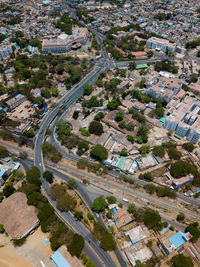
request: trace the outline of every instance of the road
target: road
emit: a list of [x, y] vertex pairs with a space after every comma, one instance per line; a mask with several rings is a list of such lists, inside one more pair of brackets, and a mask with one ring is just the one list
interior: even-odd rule
[[[34, 150], [34, 165], [38, 167], [42, 175], [45, 169], [42, 151], [41, 147], [44, 140], [46, 131], [51, 125], [51, 124], [58, 115], [59, 113], [68, 108], [77, 101], [79, 97], [83, 95], [83, 89], [84, 85], [89, 84], [94, 84], [98, 77], [100, 73], [111, 68], [128, 66], [129, 62], [115, 62], [109, 59], [103, 43], [103, 36], [97, 32], [93, 29], [89, 29], [96, 35], [97, 40], [100, 45], [101, 50], [103, 58], [99, 59], [94, 66], [93, 70], [82, 79], [77, 86], [75, 86], [58, 101], [57, 105], [54, 109], [50, 110], [44, 118], [41, 124], [38, 132], [36, 136]], [[86, 244], [85, 248], [88, 256], [92, 259], [97, 266], [102, 266], [102, 264], [106, 266], [115, 266], [115, 264], [109, 255], [109, 254], [102, 250], [97, 243], [97, 241], [93, 239], [92, 235], [85, 230], [84, 225], [79, 222], [77, 222], [69, 212], [65, 213], [60, 213], [56, 208], [55, 202], [52, 201], [49, 196], [49, 184], [41, 177], [42, 183], [41, 188], [48, 199], [50, 204], [54, 207], [55, 212], [62, 218], [64, 222], [71, 226], [76, 232], [80, 234], [85, 238]], [[160, 58], [154, 58], [156, 59], [135, 60], [137, 64], [142, 63], [150, 63], [155, 62], [161, 60]], [[122, 267], [126, 265], [118, 249], [116, 249], [115, 253]], [[77, 20], [76, 16], [73, 12], [72, 16]], [[151, 200], [155, 202], [155, 198]], [[110, 186], [114, 186], [111, 183]], [[127, 192], [127, 189], [124, 191]]]
[[[96, 198], [102, 195], [111, 195], [105, 191], [102, 190], [104, 189], [96, 189], [93, 185], [89, 190], [89, 186], [82, 183], [76, 180], [77, 184], [77, 190], [86, 204], [91, 208], [92, 204], [92, 201]], [[67, 175], [51, 166], [50, 166], [47, 164], [46, 166], [47, 170], [51, 171], [53, 174], [62, 180], [66, 182], [70, 177], [70, 175]], [[174, 226], [175, 228], [180, 230], [183, 231], [185, 230], [185, 226], [184, 225], [172, 220], [169, 220], [166, 216], [162, 216], [162, 220], [168, 222], [169, 224]], [[29, 159], [22, 159], [20, 161], [26, 170], [30, 169], [33, 165], [33, 160]], [[116, 196], [118, 202], [123, 202], [123, 198], [118, 196]], [[96, 217], [96, 219], [102, 223], [104, 222], [100, 219]], [[57, 167], [62, 168], [62, 164], [58, 164]], [[124, 206], [128, 206], [128, 204], [124, 203]]]

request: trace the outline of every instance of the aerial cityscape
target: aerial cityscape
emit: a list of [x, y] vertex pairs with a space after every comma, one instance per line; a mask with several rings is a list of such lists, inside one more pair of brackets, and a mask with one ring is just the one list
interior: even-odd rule
[[1, 0], [0, 7], [0, 199], [0, 267], [160, 267], [200, 267], [200, 47], [200, 1], [176, 0], [140, 1], [104, 0], [100, 1], [74, 0]]

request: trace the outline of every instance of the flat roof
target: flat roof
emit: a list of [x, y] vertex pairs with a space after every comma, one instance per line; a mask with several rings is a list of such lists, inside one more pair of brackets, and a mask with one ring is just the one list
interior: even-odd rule
[[186, 234], [181, 232], [177, 232], [177, 233], [170, 237], [169, 240], [171, 243], [172, 244], [174, 245], [175, 249], [176, 249], [182, 245], [186, 242], [188, 241], [186, 237], [185, 236]]
[[52, 254], [51, 257], [54, 262], [55, 263], [57, 267], [71, 267], [71, 266], [67, 261], [63, 255], [58, 251], [60, 250], [58, 250]]

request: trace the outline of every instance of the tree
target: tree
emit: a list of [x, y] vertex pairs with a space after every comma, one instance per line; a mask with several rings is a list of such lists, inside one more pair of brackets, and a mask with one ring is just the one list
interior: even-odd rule
[[8, 156], [9, 154], [8, 150], [3, 146], [0, 145], [0, 158], [3, 158]]
[[179, 221], [184, 221], [185, 217], [185, 214], [181, 212], [181, 213], [178, 214], [176, 220]]
[[108, 156], [108, 152], [106, 148], [103, 146], [98, 144], [92, 148], [90, 154], [91, 157], [101, 161], [104, 160], [106, 160]]
[[109, 204], [113, 204], [116, 203], [116, 197], [112, 196], [109, 196], [106, 198]]
[[100, 136], [103, 132], [103, 125], [99, 122], [94, 120], [94, 121], [91, 122], [89, 126], [89, 131], [92, 135], [93, 134]]
[[78, 119], [79, 113], [79, 112], [80, 111], [75, 110], [72, 116], [74, 120], [75, 118], [75, 120]]
[[170, 158], [170, 159], [179, 160], [181, 158], [182, 154], [182, 153], [175, 148], [172, 147], [168, 149], [168, 154]]
[[54, 200], [58, 199], [60, 197], [65, 194], [66, 190], [66, 187], [64, 185], [60, 184], [53, 184], [51, 187], [51, 198]]
[[118, 125], [119, 125], [119, 127], [124, 129], [125, 127], [126, 129], [126, 122], [123, 120], [121, 120]]
[[104, 249], [106, 251], [111, 251], [115, 249], [116, 247], [116, 243], [114, 239], [113, 238], [112, 234], [107, 232], [108, 233], [104, 234], [100, 242], [100, 247]]
[[127, 150], [124, 148], [123, 148], [120, 153], [120, 156], [122, 156], [126, 157], [128, 154]]
[[127, 136], [127, 140], [133, 144], [134, 142], [135, 141], [133, 136]]
[[153, 149], [153, 153], [154, 155], [162, 158], [162, 156], [163, 158], [165, 154], [165, 150], [163, 146], [155, 146]]
[[78, 150], [82, 150], [84, 152], [88, 150], [89, 150], [89, 145], [88, 141], [84, 140], [83, 140], [79, 142], [78, 145]]
[[60, 161], [62, 157], [62, 154], [51, 144], [47, 142], [44, 142], [42, 145], [42, 150], [45, 156], [51, 160], [51, 161], [56, 163]]
[[159, 226], [161, 222], [161, 217], [157, 211], [151, 209], [147, 209], [144, 214], [144, 222], [147, 227], [154, 230], [158, 229]]
[[84, 240], [82, 236], [78, 234], [75, 233], [73, 236], [73, 238], [71, 242], [67, 247], [68, 250], [72, 256], [75, 256], [79, 258], [81, 254], [81, 252], [84, 246]]
[[4, 229], [3, 224], [0, 224], [0, 233], [4, 233], [5, 230]]
[[6, 198], [13, 194], [15, 192], [15, 188], [11, 185], [10, 184], [6, 184], [3, 189], [3, 193]]
[[110, 110], [115, 110], [121, 103], [119, 99], [114, 99], [110, 101], [109, 101], [107, 105], [107, 108]]
[[146, 184], [145, 186], [144, 184], [144, 189], [145, 189], [147, 193], [152, 194], [154, 194], [156, 191], [156, 186], [153, 184]]
[[37, 186], [40, 186], [41, 183], [40, 178], [40, 170], [35, 166], [34, 165], [31, 169], [26, 172], [26, 178], [29, 183], [34, 184]]
[[92, 85], [86, 84], [83, 88], [83, 94], [86, 95], [90, 95], [92, 93], [93, 89]]
[[57, 208], [61, 211], [71, 211], [75, 208], [77, 203], [74, 197], [73, 197], [65, 192], [65, 194], [59, 197], [57, 201]]
[[99, 112], [95, 115], [94, 120], [99, 121], [104, 118], [104, 113], [103, 112]]
[[67, 185], [69, 189], [75, 189], [77, 187], [77, 183], [76, 182], [73, 178], [69, 178], [67, 182]]
[[74, 216], [78, 221], [81, 221], [83, 218], [83, 213], [80, 211], [75, 211]]
[[119, 122], [123, 120], [124, 112], [121, 110], [120, 110], [116, 113], [115, 117], [115, 121]]
[[195, 148], [193, 143], [189, 142], [185, 143], [182, 145], [183, 148], [189, 152], [192, 152], [194, 149]]
[[190, 233], [192, 236], [191, 241], [193, 242], [197, 242], [200, 236], [200, 233], [199, 226], [198, 222], [194, 222], [194, 223], [189, 224], [189, 226], [187, 226], [186, 231], [190, 232]]
[[150, 148], [150, 146], [145, 145], [143, 146], [138, 149], [140, 153], [144, 154], [145, 156], [148, 152], [149, 154]]
[[139, 175], [139, 179], [143, 179], [149, 181], [153, 181], [154, 178], [151, 172], [147, 172], [143, 174], [141, 174]]
[[193, 261], [192, 261], [191, 257], [187, 256], [182, 255], [184, 254], [179, 254], [174, 256], [173, 256], [171, 260], [171, 265], [169, 266], [174, 267], [194, 267]]
[[170, 173], [173, 177], [178, 178], [185, 176], [191, 173], [191, 174], [196, 175], [198, 173], [196, 168], [190, 163], [186, 161], [179, 160], [172, 164], [171, 165], [170, 169]]
[[102, 212], [100, 211], [104, 211], [107, 206], [107, 203], [104, 198], [100, 197], [98, 198], [96, 198], [93, 202], [92, 206], [92, 210], [96, 212], [97, 213]]
[[131, 203], [130, 203], [127, 210], [129, 212], [127, 213], [133, 214], [134, 214], [134, 213], [136, 210], [135, 204]]
[[52, 172], [51, 172], [47, 170], [43, 173], [43, 177], [50, 183], [54, 182], [53, 181], [53, 177], [54, 179]]
[[131, 62], [129, 64], [129, 69], [131, 70], [135, 70], [137, 65], [136, 65], [135, 61]]

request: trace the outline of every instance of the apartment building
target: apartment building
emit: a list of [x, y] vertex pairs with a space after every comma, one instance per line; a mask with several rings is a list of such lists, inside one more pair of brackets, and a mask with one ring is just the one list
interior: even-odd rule
[[44, 39], [42, 43], [42, 52], [45, 53], [62, 53], [69, 52], [73, 47], [76, 48], [77, 44], [78, 44], [82, 45], [86, 43], [87, 39], [89, 34], [87, 28], [83, 28], [75, 27], [74, 29], [73, 27], [72, 35], [63, 34], [59, 35], [57, 39], [51, 40]]
[[194, 143], [197, 143], [200, 137], [200, 101], [196, 101], [196, 100], [189, 97], [182, 102], [181, 101], [181, 105], [177, 105], [176, 107], [169, 110], [170, 115], [166, 117], [165, 123], [164, 124], [164, 128], [175, 131], [175, 133], [181, 137], [185, 137], [190, 141]]
[[150, 95], [155, 98], [159, 98], [159, 97], [163, 99], [168, 103], [173, 97], [175, 95], [181, 90], [182, 86], [182, 81], [176, 78], [167, 77], [160, 74], [154, 76], [153, 79], [146, 83], [146, 89], [147, 87], [146, 94]]
[[170, 43], [170, 41], [166, 39], [163, 39], [155, 37], [152, 37], [147, 40], [146, 45], [147, 48], [156, 50], [160, 51], [167, 52], [167, 51], [172, 53], [175, 52], [179, 53], [184, 55], [186, 53], [186, 49], [182, 47], [178, 46], [174, 43]]

